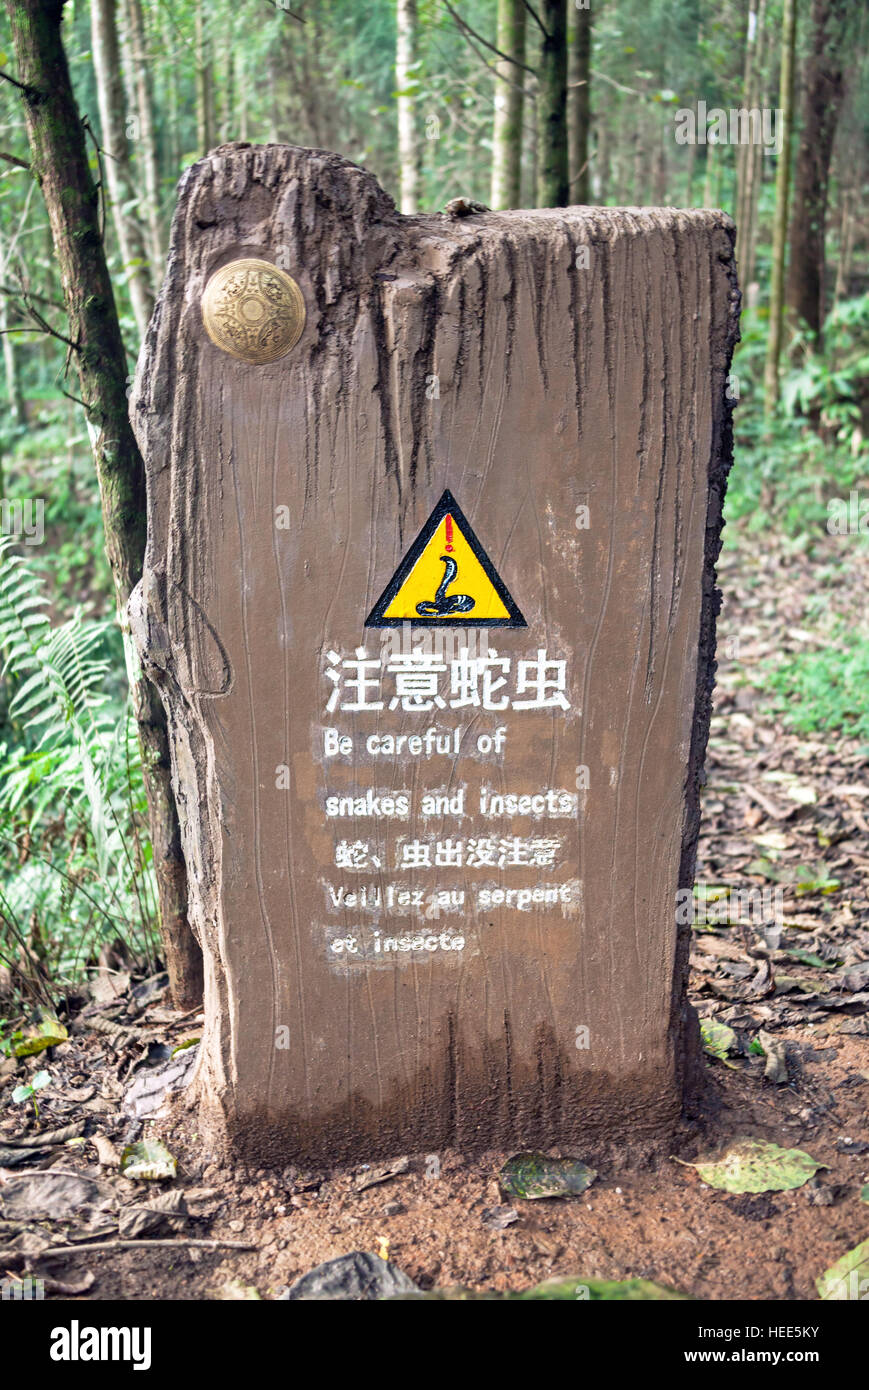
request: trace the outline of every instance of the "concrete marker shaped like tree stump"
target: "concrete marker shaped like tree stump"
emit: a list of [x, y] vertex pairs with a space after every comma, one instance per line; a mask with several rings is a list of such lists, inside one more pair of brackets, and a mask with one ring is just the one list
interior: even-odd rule
[[[654, 1143], [678, 1118], [698, 1057], [697, 1021], [685, 998], [690, 922], [677, 921], [677, 893], [693, 885], [701, 774], [710, 717], [721, 507], [731, 450], [727, 377], [739, 316], [730, 220], [719, 212], [583, 208], [402, 218], [371, 176], [334, 155], [287, 146], [218, 148], [182, 179], [166, 279], [139, 364], [131, 414], [148, 468], [149, 543], [145, 576], [132, 604], [137, 643], [168, 709], [194, 926], [206, 956], [206, 1020], [196, 1083], [206, 1128], [256, 1163], [359, 1161], [407, 1151]], [[231, 271], [237, 261], [267, 263], [249, 282]]]

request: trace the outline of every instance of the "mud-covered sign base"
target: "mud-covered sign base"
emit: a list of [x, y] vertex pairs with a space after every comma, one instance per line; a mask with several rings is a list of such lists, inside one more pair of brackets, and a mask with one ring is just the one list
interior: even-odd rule
[[[416, 1150], [648, 1142], [677, 1118], [697, 1049], [696, 1022], [684, 1002], [690, 923], [676, 920], [677, 891], [691, 887], [714, 655], [714, 565], [730, 443], [726, 382], [737, 314], [731, 224], [721, 213], [590, 209], [401, 218], [372, 177], [335, 156], [296, 148], [227, 146], [196, 164], [182, 183], [166, 280], [139, 367], [131, 411], [149, 470], [149, 544], [145, 578], [132, 606], [137, 642], [167, 704], [195, 927], [206, 954], [206, 1020], [197, 1077], [204, 1124], [258, 1162], [359, 1160]], [[275, 265], [300, 291], [259, 270], [260, 298], [216, 306], [235, 336], [223, 347], [203, 324], [202, 297], [215, 272], [244, 258]], [[251, 277], [227, 272], [217, 284], [234, 292]]]

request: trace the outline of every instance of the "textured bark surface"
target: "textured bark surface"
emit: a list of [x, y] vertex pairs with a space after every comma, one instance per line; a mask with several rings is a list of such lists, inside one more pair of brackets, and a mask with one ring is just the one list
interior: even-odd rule
[[539, 51], [537, 105], [538, 148], [537, 201], [540, 207], [561, 207], [569, 203], [567, 95], [568, 50], [567, 43], [567, 0], [542, 0], [540, 8], [540, 23], [543, 32]]
[[779, 400], [779, 362], [783, 344], [785, 267], [790, 209], [790, 177], [793, 128], [794, 73], [797, 18], [797, 0], [783, 0], [779, 98], [776, 133], [781, 130], [781, 149], [777, 159], [775, 193], [768, 335], [764, 374], [764, 411], [767, 416], [772, 414]]
[[804, 325], [816, 336], [818, 350], [822, 345], [822, 327], [827, 308], [825, 292], [825, 237], [830, 170], [834, 140], [844, 89], [844, 39], [851, 8], [842, 0], [813, 0], [811, 11], [811, 44], [803, 72], [802, 126], [796, 162], [793, 207], [790, 224], [790, 256], [785, 299], [798, 327]]
[[117, 24], [117, 0], [94, 0], [91, 9], [92, 50], [100, 116], [101, 141], [105, 156], [103, 169], [111, 201], [111, 209], [139, 336], [143, 340], [154, 306], [154, 302], [144, 236], [135, 210], [136, 194], [126, 131], [126, 114]]
[[[402, 218], [371, 177], [334, 155], [294, 148], [226, 146], [195, 166], [181, 185], [166, 279], [138, 371], [132, 414], [148, 468], [149, 542], [133, 627], [168, 708], [194, 920], [206, 957], [206, 1020], [198, 1078], [206, 1124], [261, 1161], [338, 1160], [440, 1147], [644, 1140], [664, 1133], [678, 1115], [697, 1046], [696, 1020], [683, 1001], [690, 927], [675, 924], [676, 888], [691, 885], [714, 666], [715, 572], [730, 441], [725, 385], [738, 317], [730, 222], [721, 213], [586, 209]], [[342, 720], [326, 713], [328, 652], [377, 651], [382, 636], [362, 623], [446, 487], [456, 497], [529, 625], [489, 632], [492, 647], [516, 661], [542, 648], [568, 658], [569, 711], [461, 712], [475, 732], [506, 724], [509, 744], [500, 765], [323, 757], [322, 727]], [[571, 785], [577, 767], [589, 767], [589, 788], [567, 826], [562, 876], [582, 880], [581, 906], [559, 914], [498, 908], [462, 918], [466, 949], [339, 965], [326, 949], [329, 931], [356, 929], [360, 913], [330, 918], [323, 883], [336, 880], [336, 835], [396, 837], [390, 826], [326, 820], [324, 794], [489, 784], [502, 792]], [[267, 367], [244, 364], [219, 351], [204, 334], [199, 300], [214, 269], [243, 255], [271, 260], [296, 277], [308, 306], [305, 332], [289, 356]], [[449, 725], [449, 709], [425, 713], [343, 716], [350, 733]], [[527, 833], [527, 821], [498, 822], [495, 834]], [[590, 529], [576, 529], [577, 507], [590, 507]], [[288, 507], [289, 529], [275, 529], [275, 508]], [[290, 768], [289, 791], [275, 786], [278, 766]], [[415, 813], [400, 835], [424, 832]], [[577, 1028], [589, 1028], [589, 1048], [577, 1047]], [[427, 829], [455, 835], [448, 819]]]
[[417, 0], [397, 0], [396, 15], [396, 84], [399, 95], [397, 99], [401, 211], [414, 214], [418, 208], [420, 173], [420, 156], [419, 135], [416, 128], [417, 112], [417, 93], [418, 21]]
[[569, 202], [576, 204], [588, 204], [591, 184], [589, 164], [591, 120], [591, 88], [592, 74], [591, 61], [593, 17], [590, 4], [588, 8], [571, 8], [568, 33], [569, 56], [568, 109], [569, 163]]
[[519, 207], [521, 200], [521, 175], [524, 105], [525, 101], [524, 84], [528, 79], [525, 57], [526, 15], [524, 0], [499, 0], [497, 12], [496, 48], [502, 56], [493, 64], [497, 79], [494, 91], [494, 114], [492, 147], [491, 206], [498, 211]]
[[[143, 195], [148, 223], [150, 264], [156, 281], [162, 272], [164, 253], [164, 240], [161, 230], [160, 207], [160, 177], [153, 109], [153, 93], [148, 58], [148, 46], [141, 0], [124, 0], [124, 30], [125, 54], [129, 68], [128, 79], [131, 83], [133, 100], [129, 103], [138, 115], [140, 133], [139, 162], [143, 177]], [[174, 135], [176, 121], [171, 119], [170, 126]]]

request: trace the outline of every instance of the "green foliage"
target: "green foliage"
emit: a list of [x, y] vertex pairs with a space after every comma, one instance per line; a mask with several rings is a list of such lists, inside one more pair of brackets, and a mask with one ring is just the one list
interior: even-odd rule
[[11, 537], [0, 538], [0, 647], [3, 679], [10, 693], [5, 728], [0, 731], [0, 832], [7, 860], [12, 849], [19, 862], [0, 890], [0, 953], [22, 976], [32, 976], [35, 961], [51, 974], [74, 979], [100, 942], [121, 937], [140, 949], [151, 951], [154, 893], [150, 850], [140, 834], [146, 811], [138, 748], [127, 704], [106, 694], [108, 624], [76, 616], [53, 626], [45, 611], [48, 596], [28, 557], [15, 553]]
[[[780, 408], [772, 419], [764, 420], [762, 412], [762, 382], [766, 343], [766, 316], [748, 310], [743, 316], [742, 340], [733, 364], [738, 383], [738, 404], [734, 415], [735, 461], [728, 487], [726, 514], [729, 520], [743, 520], [749, 533], [774, 528], [789, 537], [819, 538], [825, 533], [829, 498], [845, 495], [869, 475], [869, 450], [861, 423], [861, 407], [869, 408], [869, 355], [865, 347], [869, 326], [869, 294], [843, 303], [833, 310], [826, 323], [824, 353], [807, 357], [801, 366], [784, 375]], [[800, 352], [807, 347], [805, 340], [798, 340]]]
[[840, 303], [833, 309], [826, 322], [824, 355], [817, 355], [803, 336], [796, 338], [791, 353], [806, 352], [805, 365], [799, 370], [792, 372], [783, 384], [782, 401], [785, 411], [792, 414], [799, 411], [806, 416], [818, 410], [822, 425], [834, 431], [836, 440], [854, 453], [860, 452], [863, 442], [862, 422], [864, 410], [869, 404], [869, 294]]
[[786, 724], [801, 734], [831, 734], [837, 732], [869, 740], [869, 635], [839, 627], [825, 646], [789, 655], [765, 666], [764, 684], [774, 692], [774, 708], [781, 713]]
[[[20, 293], [4, 298], [7, 351], [0, 414], [0, 497], [44, 500], [45, 544], [21, 558], [7, 545], [0, 554], [0, 844], [9, 867], [0, 881], [0, 954], [41, 999], [51, 974], [73, 979], [102, 940], [122, 934], [151, 950], [154, 893], [138, 747], [126, 702], [125, 657], [119, 627], [105, 619], [114, 606], [89, 439], [65, 343], [40, 331]], [[289, 0], [285, 0], [142, 1], [155, 131], [158, 206], [147, 207], [145, 143], [134, 119], [127, 135], [138, 197], [129, 209], [145, 229], [155, 219], [165, 252], [177, 178], [201, 153], [197, 124], [197, 58], [202, 55], [214, 100], [213, 142], [278, 140], [331, 149], [369, 168], [394, 197], [398, 189], [394, 0]], [[766, 422], [761, 409], [776, 160], [763, 157], [758, 202], [755, 308], [743, 314], [743, 339], [734, 364], [740, 400], [735, 416], [735, 462], [727, 495], [725, 543], [775, 531], [791, 551], [810, 552], [827, 537], [828, 504], [869, 480], [869, 306], [865, 238], [856, 235], [845, 294], [825, 324], [823, 351], [800, 337], [790, 344], [780, 410]], [[747, 10], [742, 0], [615, 0], [593, 10], [590, 173], [593, 200], [605, 204], [698, 204], [704, 198], [733, 211], [737, 147], [676, 145], [673, 118], [680, 107], [741, 107]], [[419, 0], [419, 58], [411, 80], [421, 152], [421, 206], [432, 211], [457, 194], [488, 202], [494, 98], [495, 0], [462, 0], [454, 6], [480, 40], [469, 39], [440, 0]], [[830, 645], [769, 663], [766, 685], [786, 721], [800, 732], [869, 734], [867, 638], [837, 630]], [[40, 192], [26, 167], [0, 163], [0, 264], [4, 286], [27, 285], [32, 305], [59, 334], [67, 331], [59, 273]], [[869, 60], [854, 47], [830, 180], [828, 270], [847, 242], [844, 192], [859, 205], [867, 128]], [[79, 107], [94, 127], [88, 153], [96, 180], [103, 166], [89, 6], [75, 3], [64, 10], [64, 41]], [[111, 207], [104, 208], [107, 249], [131, 372], [139, 343]], [[760, 87], [763, 104], [777, 104], [780, 0], [768, 0]], [[6, 82], [0, 91], [6, 150], [26, 163], [29, 158], [20, 93]], [[535, 162], [533, 81], [526, 75], [523, 201], [532, 204]], [[121, 23], [127, 117], [135, 116], [127, 25]], [[528, 12], [528, 64], [538, 62], [540, 30]], [[14, 74], [8, 20], [0, 6], [0, 41]], [[207, 42], [197, 55], [197, 15]], [[801, 43], [808, 48], [811, 25], [801, 25]]]
[[[73, 607], [103, 611], [111, 591], [111, 579], [104, 545], [100, 499], [87, 432], [78, 408], [70, 402], [57, 401], [56, 387], [31, 388], [26, 393], [35, 418], [32, 424], [21, 427], [10, 426], [4, 438], [10, 450], [3, 462], [2, 494], [11, 502], [38, 502], [43, 510], [44, 542], [38, 550], [40, 567], [45, 571], [54, 608], [65, 607], [67, 598]], [[4, 446], [3, 428], [0, 424], [0, 452]]]
[[41, 1070], [34, 1074], [30, 1082], [17, 1086], [12, 1093], [12, 1103], [19, 1104], [31, 1099], [35, 1114], [38, 1119], [39, 1111], [35, 1096], [38, 1091], [51, 1084], [51, 1077], [48, 1071]]

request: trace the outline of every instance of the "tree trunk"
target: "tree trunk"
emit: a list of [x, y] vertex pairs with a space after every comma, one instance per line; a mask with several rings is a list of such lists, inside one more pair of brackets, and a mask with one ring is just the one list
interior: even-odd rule
[[539, 131], [536, 115], [537, 108], [538, 78], [536, 73], [527, 75], [526, 94], [531, 116], [527, 123], [527, 136], [521, 175], [522, 191], [520, 206], [527, 208], [533, 207], [537, 198], [539, 159]]
[[14, 338], [9, 332], [8, 300], [4, 294], [0, 294], [0, 328], [2, 332], [3, 354], [7, 393], [7, 402], [12, 420], [17, 426], [25, 421], [25, 409], [23, 395], [21, 388]]
[[[145, 469], [128, 420], [126, 388], [127, 364], [99, 226], [99, 199], [89, 168], [84, 133], [75, 102], [60, 31], [64, 0], [6, 0], [17, 57], [33, 171], [45, 199], [67, 310], [69, 327], [100, 487], [107, 552], [113, 574], [120, 620], [130, 648], [126, 604], [142, 573], [146, 535]], [[174, 1000], [179, 1007], [191, 1007], [202, 997], [202, 953], [189, 928], [186, 909], [186, 878], [176, 807], [172, 796], [165, 712], [155, 689], [137, 669], [131, 671], [131, 694], [141, 742], [165, 954]]]
[[859, 201], [858, 190], [862, 185], [859, 178], [841, 192], [841, 210], [836, 280], [834, 290], [834, 305], [847, 297], [857, 226], [856, 211]]
[[784, 0], [782, 23], [782, 37], [779, 104], [782, 127], [782, 145], [776, 172], [776, 200], [774, 217], [768, 342], [764, 378], [764, 413], [771, 416], [779, 400], [779, 364], [782, 342], [785, 262], [787, 242], [790, 184], [790, 164], [793, 118], [793, 90], [797, 0]]
[[521, 206], [521, 166], [523, 142], [524, 71], [515, 64], [525, 62], [525, 0], [499, 0], [498, 7], [496, 47], [513, 62], [499, 59], [495, 66], [496, 78], [494, 99], [495, 103], [491, 189], [491, 206], [497, 211]]
[[164, 78], [162, 107], [164, 112], [165, 130], [164, 134], [165, 166], [174, 181], [180, 172], [181, 152], [179, 108], [179, 63], [173, 59], [177, 39], [171, 18], [165, 7], [161, 7], [158, 16], [160, 26], [159, 39], [167, 58]]
[[612, 142], [610, 124], [612, 108], [605, 103], [602, 110], [599, 104], [596, 113], [597, 144], [594, 173], [591, 192], [596, 202], [605, 206], [609, 196], [611, 177], [611, 156]]
[[654, 172], [653, 183], [653, 205], [660, 207], [667, 206], [668, 167], [666, 154], [667, 148], [664, 130], [656, 131], [657, 143], [653, 163]]
[[238, 128], [236, 54], [234, 44], [232, 22], [230, 16], [224, 30], [224, 42], [226, 46], [225, 99], [222, 104], [221, 143], [227, 143], [239, 138]]
[[266, 107], [268, 114], [269, 143], [279, 143], [281, 118], [278, 96], [278, 63], [276, 55], [277, 45], [273, 44], [270, 48], [266, 60]]
[[683, 205], [690, 208], [694, 203], [693, 190], [697, 159], [697, 143], [695, 141], [688, 145], [686, 152], [686, 164], [685, 182], [686, 190]]
[[144, 18], [140, 0], [126, 0], [126, 22], [129, 39], [129, 53], [139, 130], [140, 165], [142, 172], [148, 229], [149, 251], [154, 286], [162, 280], [165, 247], [160, 217], [160, 174], [155, 130], [153, 94], [147, 54]]
[[567, 206], [570, 200], [568, 169], [567, 104], [567, 0], [542, 0], [538, 11], [544, 30], [540, 50], [537, 108], [539, 139], [537, 196], [538, 206]]
[[704, 180], [702, 200], [704, 208], [710, 209], [717, 206], [720, 181], [720, 154], [718, 145], [713, 143], [706, 143], [706, 154]]
[[568, 97], [569, 127], [570, 202], [574, 204], [586, 204], [590, 201], [589, 142], [591, 119], [590, 93], [591, 69], [592, 19], [589, 0], [585, 0], [585, 8], [572, 8], [573, 21], [570, 36], [570, 52], [569, 59], [570, 81]]
[[396, 86], [399, 94], [397, 98], [400, 183], [399, 209], [406, 214], [417, 213], [419, 204], [420, 152], [415, 116], [415, 100], [414, 91], [417, 79], [414, 65], [417, 60], [418, 38], [418, 23], [417, 0], [397, 0]]
[[646, 192], [649, 170], [649, 152], [647, 146], [648, 119], [644, 102], [638, 102], [636, 108], [636, 125], [632, 140], [633, 156], [633, 190], [632, 201], [635, 206], [645, 206], [647, 201]]
[[[744, 161], [741, 167], [742, 186], [738, 183], [738, 196], [742, 200], [737, 209], [737, 254], [741, 283], [750, 303], [757, 290], [754, 285], [760, 197], [767, 161], [761, 142], [756, 142], [740, 148]], [[755, 33], [750, 62], [750, 90], [746, 97], [746, 104], [761, 111], [766, 107], [764, 66], [769, 38], [767, 31], [767, 0], [758, 0], [756, 7]]]
[[795, 326], [806, 325], [813, 334], [820, 349], [825, 311], [824, 277], [825, 263], [825, 236], [830, 166], [835, 132], [844, 89], [843, 60], [843, 42], [849, 6], [846, 0], [813, 0], [811, 14], [811, 39], [804, 72], [802, 107], [802, 128], [796, 164], [793, 211], [790, 233], [790, 260], [786, 292], [787, 306], [795, 320]]
[[116, 0], [91, 0], [92, 46], [104, 153], [103, 168], [107, 182], [113, 218], [139, 336], [143, 341], [154, 306], [149, 261], [143, 233], [135, 208], [137, 198], [130, 164], [116, 12]]
[[[745, 247], [749, 221], [747, 206], [751, 176], [754, 166], [754, 143], [738, 145], [736, 152], [736, 178], [737, 192], [735, 217], [737, 233], [737, 255], [740, 273], [745, 270]], [[766, 0], [749, 0], [745, 46], [743, 82], [743, 103], [749, 110], [756, 104], [754, 99], [755, 83], [755, 71], [758, 59], [759, 36], [762, 22], [758, 10]]]
[[[24, 399], [20, 379], [15, 339], [8, 331], [10, 327], [10, 304], [8, 296], [0, 290], [0, 330], [2, 334], [3, 357], [6, 382], [8, 407], [13, 423], [19, 425], [24, 423], [26, 416]], [[5, 285], [7, 281], [12, 247], [3, 240], [0, 244], [0, 277]], [[0, 472], [0, 496], [3, 496], [2, 475]]]
[[239, 80], [238, 103], [239, 112], [238, 117], [239, 134], [238, 139], [243, 142], [248, 141], [248, 82], [243, 53], [239, 53]]
[[206, 154], [215, 144], [214, 100], [212, 50], [208, 16], [205, 9], [205, 0], [196, 0], [195, 11], [195, 65], [196, 87], [197, 141], [199, 154]]

